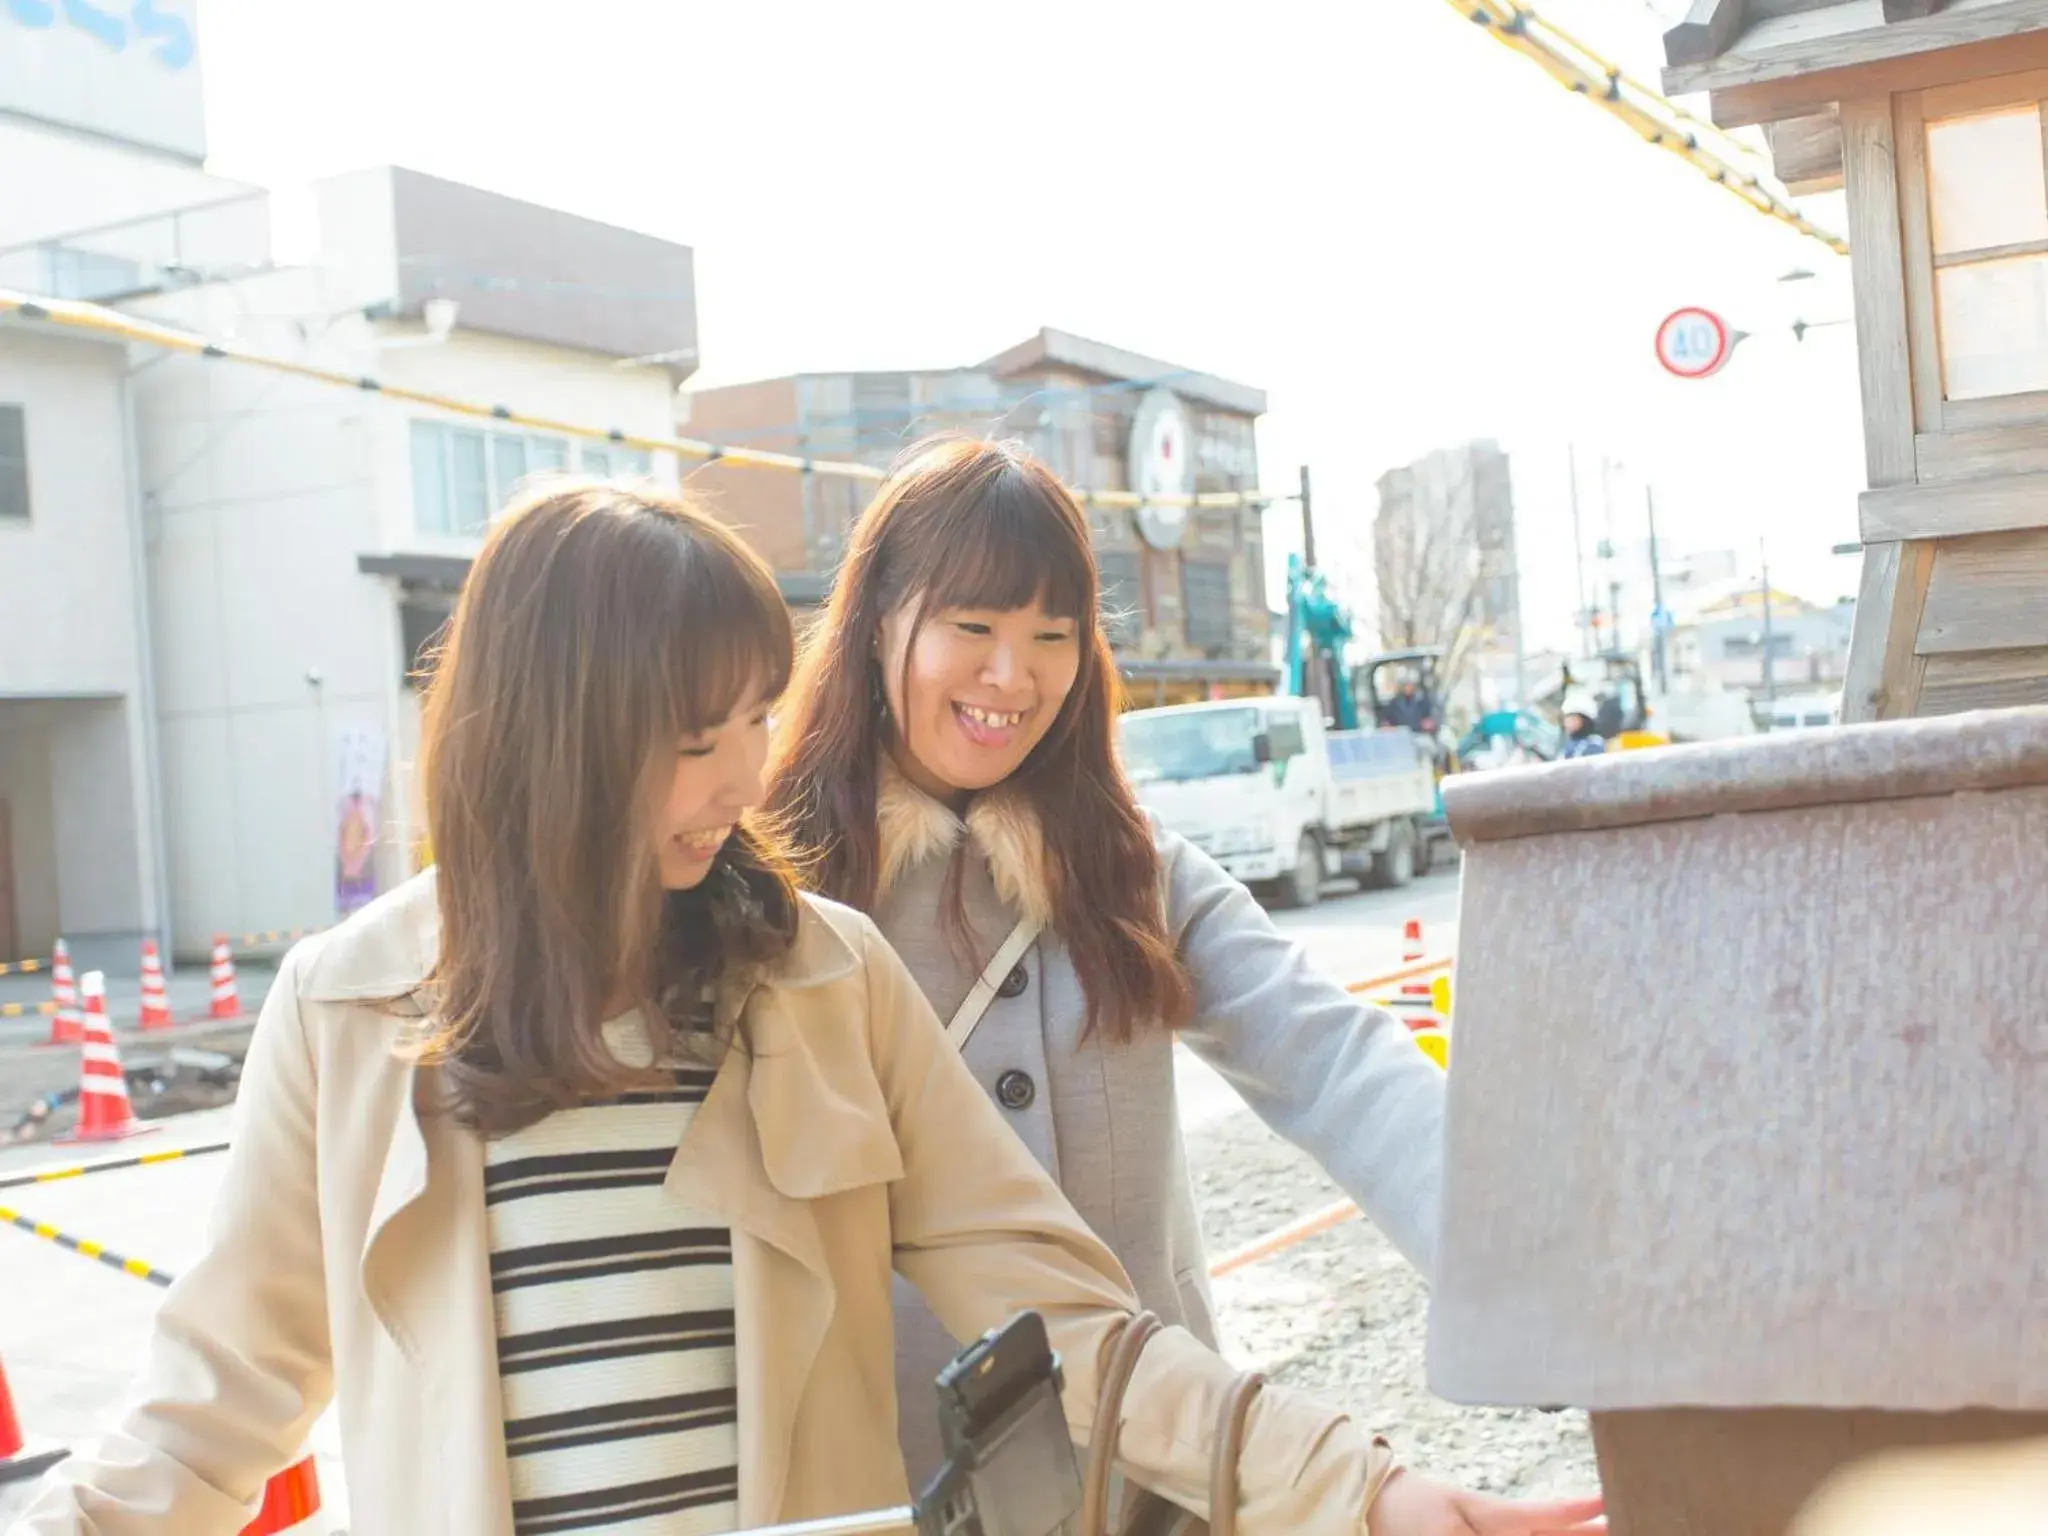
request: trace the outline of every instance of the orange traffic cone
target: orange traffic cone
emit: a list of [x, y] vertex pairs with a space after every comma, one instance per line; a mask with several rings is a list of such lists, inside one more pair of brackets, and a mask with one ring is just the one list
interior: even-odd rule
[[83, 1023], [79, 1008], [75, 977], [65, 941], [60, 937], [54, 945], [52, 965], [52, 987], [55, 1009], [48, 1044], [76, 1044], [83, 1039]]
[[23, 1432], [6, 1380], [4, 1364], [0, 1364], [0, 1486], [37, 1476], [69, 1455], [66, 1447], [47, 1441], [29, 1441]]
[[[1436, 1027], [1439, 1021], [1435, 1017], [1431, 984], [1427, 979], [1412, 976], [1400, 984], [1396, 997], [1388, 1000], [1412, 1030], [1417, 1031]], [[1410, 919], [1404, 924], [1402, 962], [1404, 968], [1417, 965], [1425, 959], [1422, 925], [1420, 919]]]
[[266, 1486], [264, 1497], [256, 1518], [242, 1529], [240, 1536], [277, 1536], [281, 1533], [313, 1529], [309, 1523], [320, 1513], [321, 1501], [315, 1460], [309, 1453], [300, 1462], [271, 1478]]
[[146, 1030], [169, 1028], [174, 1022], [169, 1005], [161, 963], [155, 941], [146, 939], [143, 943], [142, 958], [140, 1028]]
[[238, 993], [234, 963], [228, 940], [225, 936], [217, 936], [214, 944], [211, 965], [212, 996], [209, 1016], [215, 1020], [240, 1018], [242, 1012]]
[[73, 1133], [58, 1140], [72, 1142], [115, 1140], [150, 1132], [156, 1129], [135, 1119], [113, 1034], [105, 1011], [104, 974], [94, 971], [79, 978], [84, 1004], [84, 1037], [81, 1047], [81, 1075], [78, 1123]]

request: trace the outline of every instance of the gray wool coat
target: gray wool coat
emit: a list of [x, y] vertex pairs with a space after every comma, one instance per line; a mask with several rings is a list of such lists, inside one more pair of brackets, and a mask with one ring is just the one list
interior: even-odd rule
[[[1205, 855], [1168, 830], [1156, 829], [1171, 934], [1196, 984], [1196, 1019], [1176, 1035], [1154, 1030], [1123, 1046], [1080, 1038], [1086, 1002], [1063, 945], [1049, 925], [989, 1005], [964, 1051], [965, 1061], [1015, 1130], [1123, 1264], [1145, 1306], [1213, 1345], [1216, 1337], [1200, 1226], [1180, 1133], [1172, 1049], [1176, 1037], [1221, 1074], [1271, 1128], [1311, 1154], [1425, 1276], [1433, 1261], [1441, 1166], [1444, 1081], [1397, 1020], [1351, 996], [1280, 932], [1242, 886]], [[976, 797], [963, 820], [885, 768], [878, 815], [882, 872], [874, 918], [945, 1022], [1023, 914], [1049, 918], [1038, 824], [1027, 806], [998, 790]], [[900, 1437], [915, 1487], [941, 1460], [932, 1383], [957, 1347], [910, 1288], [899, 1285], [896, 1300]], [[968, 933], [963, 944], [943, 915], [948, 869], [958, 857]]]

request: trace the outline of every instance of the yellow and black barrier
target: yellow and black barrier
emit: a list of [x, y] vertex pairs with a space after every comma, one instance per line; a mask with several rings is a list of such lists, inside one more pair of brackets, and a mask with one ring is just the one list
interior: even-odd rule
[[113, 1269], [166, 1289], [173, 1283], [175, 1277], [141, 1260], [123, 1256], [94, 1241], [70, 1234], [5, 1206], [0, 1206], [0, 1221]]
[[278, 929], [249, 932], [233, 936], [241, 949], [291, 943], [323, 930], [319, 928]]
[[28, 974], [41, 972], [50, 968], [51, 961], [46, 959], [29, 959], [19, 961], [0, 963], [0, 977], [18, 974]]
[[[646, 435], [518, 411], [508, 404], [474, 401], [243, 348], [100, 305], [0, 288], [0, 312], [187, 355], [234, 362], [302, 379], [430, 407], [452, 414], [524, 427], [582, 441], [598, 441], [699, 462], [880, 482], [886, 472], [874, 466], [854, 461], [819, 459], [679, 437]], [[1147, 506], [1207, 508], [1263, 507], [1280, 498], [1272, 494], [1246, 491], [1162, 495], [1070, 488], [1075, 497], [1087, 505], [1131, 509]]]
[[153, 1165], [226, 1151], [232, 1144], [226, 1140], [211, 1142], [53, 1168], [38, 1169], [18, 1174], [0, 1176], [0, 1190], [65, 1181], [98, 1173]]

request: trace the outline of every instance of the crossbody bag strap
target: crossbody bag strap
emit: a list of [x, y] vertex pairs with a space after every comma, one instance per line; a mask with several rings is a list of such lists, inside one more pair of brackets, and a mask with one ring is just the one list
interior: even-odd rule
[[956, 1011], [946, 1028], [947, 1036], [956, 1049], [963, 1049], [1007, 976], [1039, 936], [1041, 926], [1027, 918], [1019, 922], [996, 952]]

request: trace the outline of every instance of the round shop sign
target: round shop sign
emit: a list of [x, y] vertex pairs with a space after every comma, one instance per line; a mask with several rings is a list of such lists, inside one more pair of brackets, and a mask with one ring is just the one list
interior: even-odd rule
[[1145, 542], [1160, 551], [1178, 548], [1188, 520], [1187, 505], [1161, 505], [1148, 498], [1189, 496], [1194, 482], [1193, 440], [1188, 417], [1177, 396], [1171, 390], [1156, 387], [1141, 398], [1133, 421], [1129, 450], [1129, 479], [1132, 490], [1145, 499], [1135, 513], [1138, 529]]
[[1657, 330], [1656, 349], [1659, 362], [1669, 373], [1684, 379], [1704, 379], [1720, 371], [1726, 364], [1732, 352], [1735, 337], [1726, 322], [1713, 312], [1698, 307], [1684, 307], [1666, 317]]

